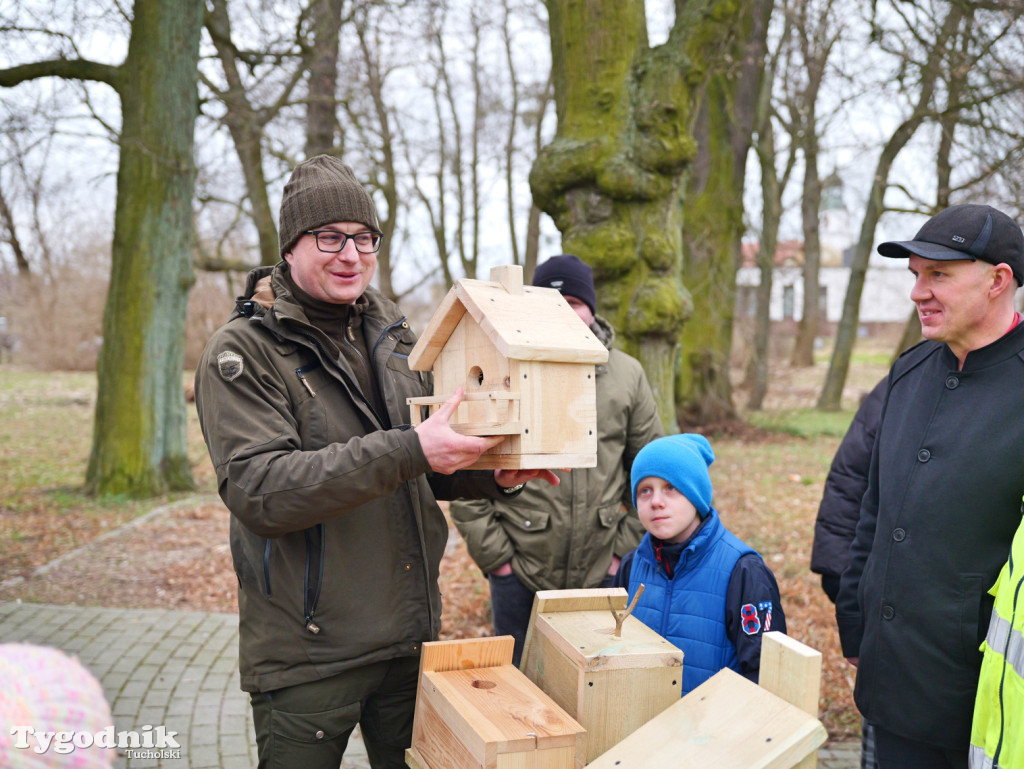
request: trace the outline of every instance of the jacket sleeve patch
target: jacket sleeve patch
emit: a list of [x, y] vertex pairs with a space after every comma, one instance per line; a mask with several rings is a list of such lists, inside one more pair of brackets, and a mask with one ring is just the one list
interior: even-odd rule
[[766, 633], [771, 630], [771, 611], [773, 607], [771, 601], [762, 601], [758, 604], [746, 603], [739, 607], [739, 616], [745, 635], [755, 636], [763, 630]]
[[222, 351], [217, 356], [218, 367], [221, 377], [226, 381], [231, 382], [237, 378], [243, 373], [244, 367], [244, 362], [242, 356], [237, 353], [230, 351]]
[[771, 630], [773, 605], [772, 601], [763, 601], [756, 604], [750, 603], [742, 605], [740, 612], [743, 632], [750, 636], [756, 635], [763, 629], [765, 633]]

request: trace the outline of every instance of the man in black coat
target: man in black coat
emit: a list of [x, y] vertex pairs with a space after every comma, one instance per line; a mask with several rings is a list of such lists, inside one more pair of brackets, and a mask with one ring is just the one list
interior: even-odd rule
[[1021, 516], [1021, 499], [1024, 494], [1024, 432], [1015, 423], [1024, 406], [1024, 330], [1013, 304], [1014, 290], [1024, 282], [1024, 234], [1008, 216], [986, 205], [962, 205], [948, 208], [928, 220], [912, 241], [882, 243], [877, 249], [884, 257], [905, 258], [916, 280], [910, 295], [918, 310], [925, 341], [903, 354], [892, 368], [849, 566], [842, 576], [836, 609], [843, 654], [859, 667], [854, 697], [863, 715], [876, 726], [876, 748], [880, 769], [915, 767], [966, 767], [973, 705], [981, 659], [980, 649], [992, 606], [987, 592], [1004, 562]]

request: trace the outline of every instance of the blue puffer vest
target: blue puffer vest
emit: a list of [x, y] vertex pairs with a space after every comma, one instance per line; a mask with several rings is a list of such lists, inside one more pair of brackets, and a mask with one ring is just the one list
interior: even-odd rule
[[726, 631], [726, 594], [733, 569], [740, 556], [756, 552], [724, 527], [716, 511], [712, 508], [705, 523], [681, 554], [672, 579], [657, 564], [650, 534], [645, 534], [633, 559], [628, 590], [630, 601], [642, 582], [646, 588], [633, 613], [642, 622], [684, 651], [682, 695], [685, 695], [723, 668], [739, 669], [735, 648]]

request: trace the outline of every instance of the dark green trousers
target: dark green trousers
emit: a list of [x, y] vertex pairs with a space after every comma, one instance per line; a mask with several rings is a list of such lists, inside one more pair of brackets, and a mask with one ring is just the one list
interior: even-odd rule
[[351, 732], [359, 724], [372, 769], [406, 769], [404, 753], [411, 744], [419, 662], [418, 658], [406, 657], [361, 667], [332, 677], [269, 692], [253, 693], [251, 699], [259, 757], [259, 769], [339, 769]]

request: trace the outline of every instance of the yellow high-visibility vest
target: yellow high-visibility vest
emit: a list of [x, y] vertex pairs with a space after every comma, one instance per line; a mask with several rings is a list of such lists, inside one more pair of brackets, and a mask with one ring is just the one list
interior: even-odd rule
[[1024, 523], [1016, 531], [1009, 557], [990, 593], [996, 598], [987, 635], [981, 646], [984, 656], [980, 675], [971, 736], [970, 769], [1024, 769]]

